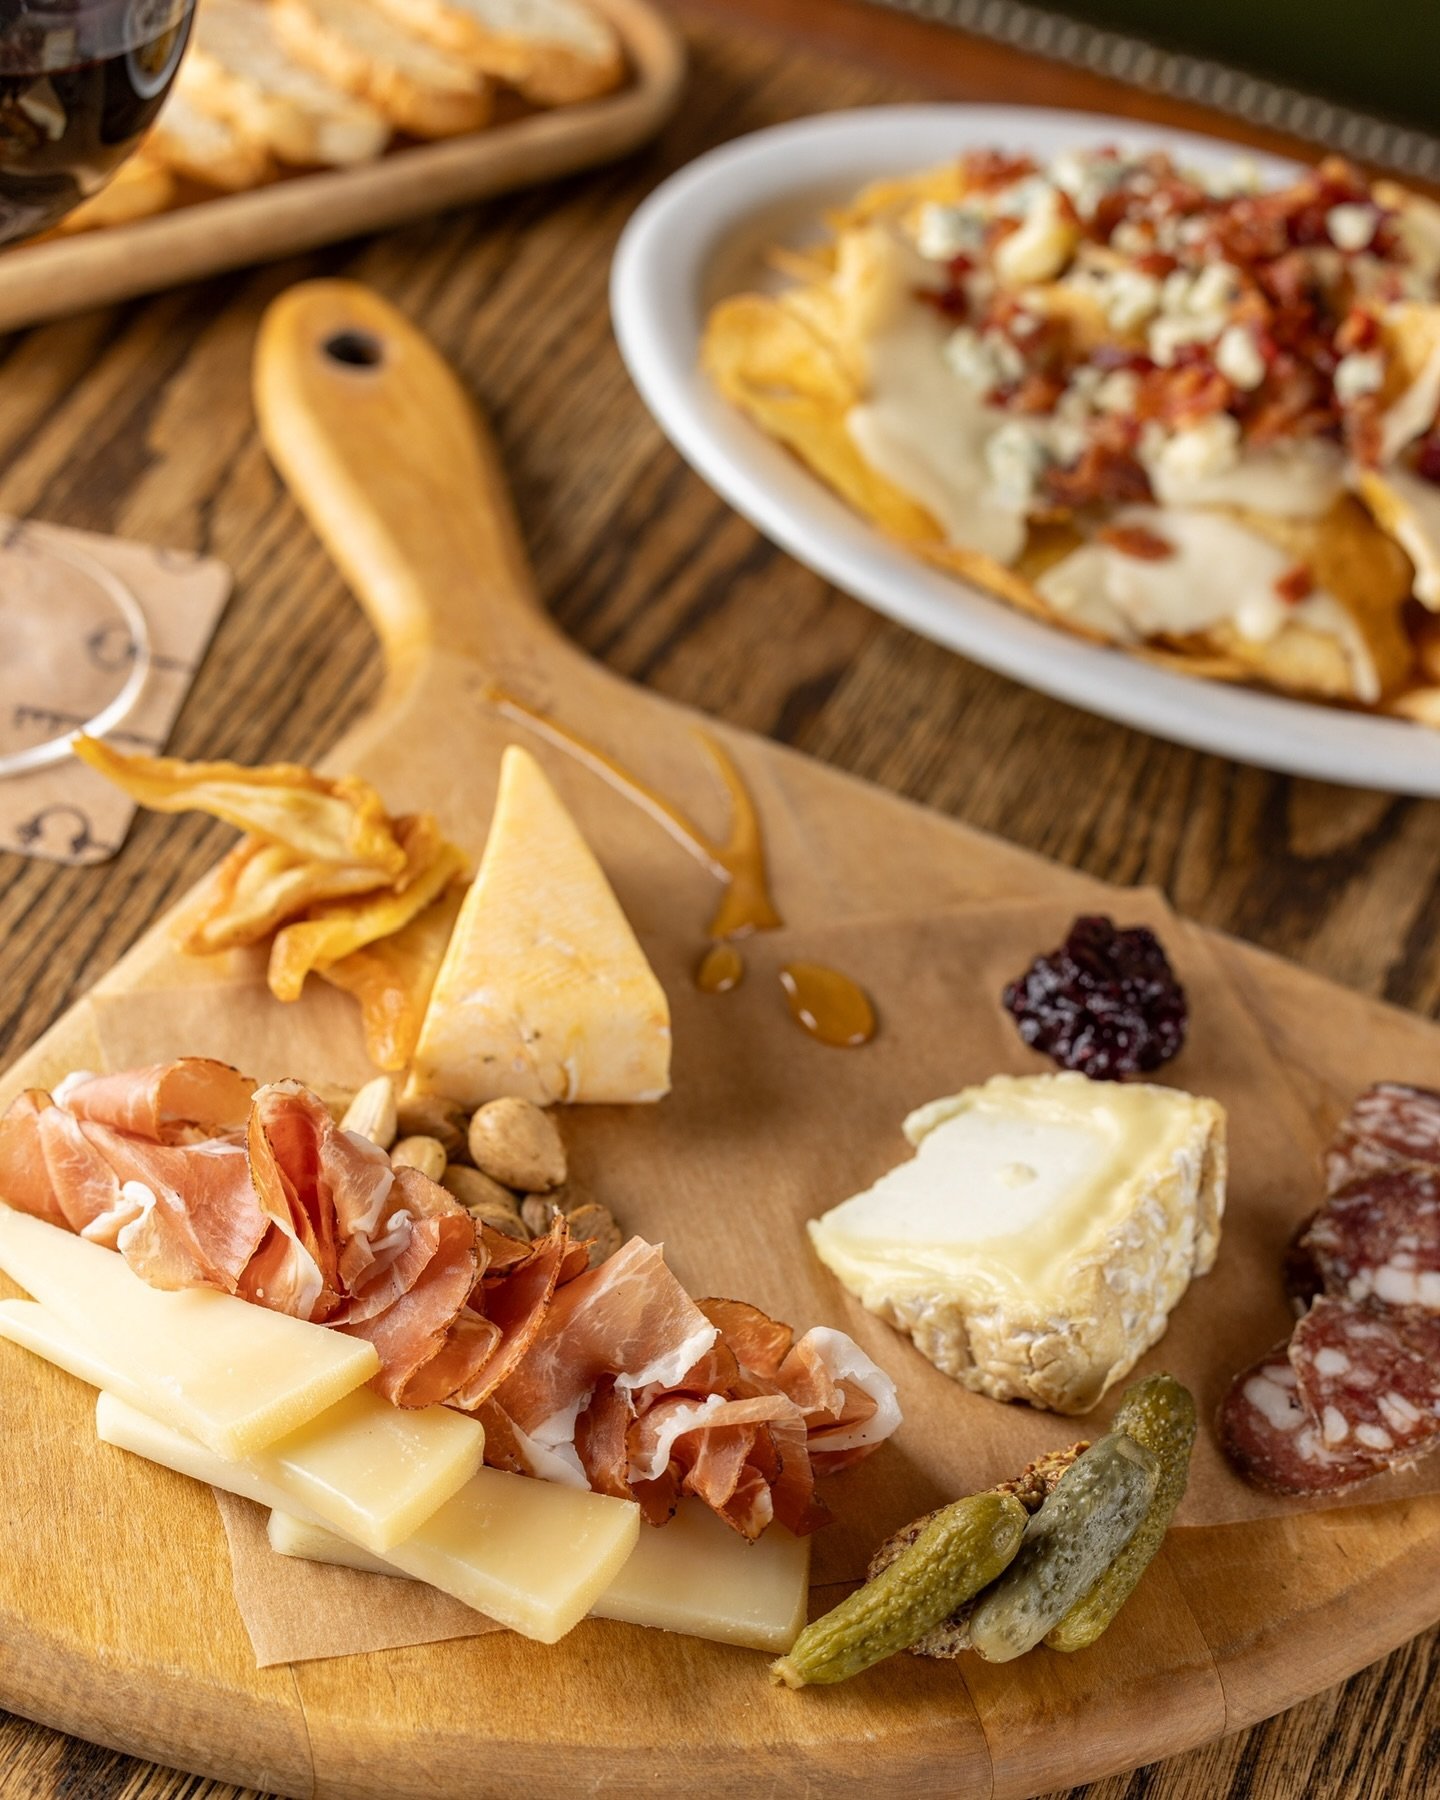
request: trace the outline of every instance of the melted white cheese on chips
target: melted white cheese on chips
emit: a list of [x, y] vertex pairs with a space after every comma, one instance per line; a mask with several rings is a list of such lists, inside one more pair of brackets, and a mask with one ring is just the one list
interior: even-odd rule
[[1011, 563], [1021, 553], [1027, 534], [1024, 497], [998, 487], [984, 457], [986, 441], [1007, 421], [1004, 412], [986, 406], [977, 388], [953, 372], [943, 350], [952, 328], [937, 310], [916, 298], [916, 289], [931, 285], [933, 271], [905, 243], [883, 231], [864, 233], [863, 277], [866, 287], [859, 315], [860, 353], [865, 363], [867, 399], [849, 411], [845, 422], [852, 440], [869, 467], [927, 508], [953, 544]]
[[1290, 624], [1298, 624], [1339, 641], [1352, 670], [1357, 698], [1371, 702], [1379, 697], [1379, 681], [1371, 654], [1349, 613], [1334, 596], [1319, 589], [1298, 603], [1284, 600], [1275, 585], [1293, 566], [1294, 557], [1234, 520], [1220, 514], [1176, 507], [1161, 509], [1136, 506], [1115, 513], [1115, 526], [1137, 528], [1166, 542], [1174, 554], [1154, 560], [1128, 554], [1101, 540], [1086, 543], [1050, 567], [1035, 583], [1040, 594], [1060, 615], [1118, 642], [1137, 642], [1156, 637], [1184, 637], [1228, 623], [1250, 641], [1269, 642]]

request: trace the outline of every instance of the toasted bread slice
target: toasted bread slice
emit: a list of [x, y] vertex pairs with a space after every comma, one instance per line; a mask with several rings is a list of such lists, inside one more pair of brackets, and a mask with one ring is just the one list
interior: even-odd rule
[[92, 195], [60, 222], [58, 230], [71, 234], [112, 225], [128, 224], [164, 211], [175, 199], [176, 181], [170, 170], [152, 156], [140, 151], [130, 157], [105, 186]]
[[287, 164], [338, 166], [368, 161], [383, 152], [391, 134], [390, 122], [374, 107], [293, 60], [277, 35], [271, 8], [264, 0], [205, 0], [197, 15], [194, 39], [185, 66], [189, 93], [204, 109], [230, 122], [236, 130]]
[[227, 192], [237, 192], [261, 185], [275, 176], [276, 166], [266, 147], [243, 135], [225, 119], [203, 109], [193, 98], [185, 73], [169, 95], [144, 145], [148, 154], [176, 175]]
[[473, 62], [404, 28], [395, 17], [364, 0], [271, 0], [276, 35], [296, 61], [378, 108], [397, 129], [421, 138], [434, 139], [463, 134], [484, 127], [493, 112], [494, 84]]
[[482, 70], [510, 84], [536, 105], [561, 105], [593, 97], [619, 85], [624, 75], [624, 56], [618, 36], [608, 21], [580, 0], [378, 0], [399, 23], [469, 57]]

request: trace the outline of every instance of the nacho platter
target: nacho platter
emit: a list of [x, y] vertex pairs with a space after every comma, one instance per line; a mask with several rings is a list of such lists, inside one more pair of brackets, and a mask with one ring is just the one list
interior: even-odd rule
[[[1293, 700], [1235, 683], [1235, 659], [1188, 655], [1193, 671], [1233, 679], [1176, 681], [1173, 672], [1185, 659], [1153, 664], [1055, 624], [1029, 581], [998, 580], [1011, 572], [941, 544], [938, 557], [917, 555], [913, 521], [892, 512], [888, 526], [878, 527], [832, 491], [840, 470], [821, 480], [732, 401], [738, 385], [716, 361], [727, 348], [707, 319], [742, 325], [737, 296], [758, 294], [757, 311], [788, 292], [792, 320], [810, 299], [825, 246], [824, 216], [844, 211], [870, 183], [899, 180], [999, 146], [1040, 162], [1119, 144], [1127, 155], [1166, 152], [1180, 165], [1219, 173], [1235, 166], [1235, 147], [1120, 121], [1026, 109], [975, 107], [899, 107], [800, 122], [722, 148], [673, 179], [633, 221], [618, 257], [613, 282], [616, 329], [633, 376], [663, 427], [702, 474], [767, 534], [837, 584], [921, 632], [1042, 690], [1169, 738], [1287, 771], [1417, 793], [1435, 792], [1440, 769], [1426, 732], [1399, 730], [1390, 718]], [[751, 391], [780, 420], [788, 378], [778, 373]], [[1267, 189], [1296, 178], [1294, 167], [1257, 157], [1254, 170]], [[960, 577], [969, 564], [1010, 600], [986, 600]], [[801, 256], [778, 273], [773, 246]], [[727, 330], [732, 363], [741, 339]]]
[[[0, 1578], [8, 1657], [0, 1700], [31, 1717], [155, 1758], [287, 1794], [478, 1793], [520, 1784], [537, 1793], [638, 1778], [653, 1792], [749, 1793], [760, 1778], [856, 1793], [880, 1780], [913, 1792], [977, 1791], [1019, 1796], [1148, 1761], [1272, 1713], [1379, 1655], [1428, 1622], [1440, 1554], [1440, 1502], [1426, 1497], [1175, 1533], [1124, 1621], [1093, 1652], [1000, 1668], [899, 1662], [830, 1695], [785, 1695], [767, 1685], [752, 1653], [591, 1622], [556, 1649], [494, 1636], [258, 1671], [231, 1601], [224, 1537], [200, 1488], [107, 1453], [90, 1436], [88, 1394], [2, 1346], [7, 1439], [30, 1446], [3, 1489], [11, 1553]], [[697, 935], [714, 902], [713, 882], [628, 802], [553, 762], [676, 1009], [676, 1103], [640, 1130], [601, 1107], [582, 1126], [596, 1164], [631, 1169], [637, 1227], [668, 1238], [681, 1267], [797, 1315], [837, 1304], [803, 1249], [797, 1225], [896, 1154], [861, 1099], [971, 1072], [951, 1021], [923, 1021], [938, 970], [971, 969], [976, 941], [1004, 966], [1082, 905], [1144, 910], [1144, 899], [1118, 895], [766, 745], [721, 730], [761, 809], [787, 927], [756, 942], [752, 975], [723, 1013], [690, 977]], [[379, 711], [337, 750], [331, 765], [381, 780], [394, 805], [431, 805], [463, 841], [482, 836], [500, 753], [517, 731], [485, 701], [496, 678], [660, 780], [700, 817], [715, 800], [689, 715], [620, 684], [563, 644], [538, 610], [496, 467], [449, 372], [401, 318], [363, 290], [326, 283], [296, 293], [268, 326], [261, 351], [262, 421], [296, 491], [362, 598], [384, 641], [391, 678]], [[1258, 1062], [1283, 1068], [1256, 1106], [1286, 1115], [1314, 1150], [1357, 1082], [1380, 1075], [1424, 1081], [1438, 1055], [1435, 1029], [1172, 921], [1181, 968], [1216, 995], [1219, 1062], [1243, 1039]], [[210, 1049], [260, 979], [232, 968], [227, 981], [181, 957], [164, 921], [6, 1077], [7, 1094], [72, 1070]], [[797, 949], [844, 959], [877, 993], [883, 1028], [873, 1047], [850, 1053], [807, 1042], [768, 1002], [770, 964]], [[836, 1497], [846, 1523], [817, 1601], [866, 1547], [935, 1491], [936, 1467], [917, 1444], [867, 1464], [864, 1482]], [[962, 1396], [870, 1320], [907, 1390], [928, 1390], [948, 1456], [965, 1450], [942, 1426]], [[267, 1076], [295, 1061], [301, 1028], [270, 1010]], [[359, 337], [378, 352], [357, 365], [323, 349]], [[353, 1048], [330, 1043], [331, 1068], [305, 1072], [342, 1080]], [[962, 1008], [967, 982], [950, 973], [940, 986]], [[317, 1064], [335, 1033], [320, 1032], [304, 1054]], [[67, 1491], [85, 1491], [85, 1508], [56, 1507]]]

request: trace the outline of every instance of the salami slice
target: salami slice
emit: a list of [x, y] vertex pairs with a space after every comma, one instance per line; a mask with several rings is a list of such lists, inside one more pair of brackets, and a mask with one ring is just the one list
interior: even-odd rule
[[1305, 1311], [1316, 1296], [1325, 1290], [1325, 1276], [1310, 1243], [1310, 1235], [1317, 1223], [1320, 1214], [1311, 1214], [1296, 1230], [1286, 1248], [1282, 1266], [1282, 1277], [1286, 1293], [1294, 1305], [1297, 1316]]
[[1352, 1480], [1408, 1464], [1432, 1448], [1440, 1437], [1440, 1366], [1434, 1358], [1440, 1343], [1440, 1323], [1323, 1296], [1297, 1325], [1287, 1351], [1302, 1415], [1317, 1428], [1324, 1451], [1353, 1468]]
[[1359, 1479], [1350, 1459], [1326, 1447], [1317, 1420], [1305, 1405], [1286, 1344], [1282, 1344], [1260, 1361], [1236, 1377], [1220, 1408], [1219, 1425], [1222, 1448], [1229, 1459], [1251, 1482], [1277, 1493], [1289, 1495], [1325, 1493]]
[[1329, 1198], [1296, 1240], [1286, 1264], [1287, 1286], [1294, 1296], [1307, 1263], [1318, 1278], [1311, 1291], [1440, 1314], [1440, 1169], [1407, 1163], [1367, 1174]]
[[1326, 1156], [1327, 1191], [1333, 1193], [1366, 1175], [1408, 1162], [1440, 1167], [1440, 1092], [1393, 1082], [1382, 1082], [1359, 1095], [1338, 1127]]

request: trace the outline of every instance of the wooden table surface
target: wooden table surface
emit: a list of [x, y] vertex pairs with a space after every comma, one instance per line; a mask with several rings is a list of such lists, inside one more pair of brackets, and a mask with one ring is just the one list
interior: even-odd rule
[[[720, 504], [661, 437], [630, 387], [609, 333], [604, 290], [612, 244], [637, 201], [671, 171], [721, 139], [818, 110], [914, 97], [1001, 99], [1101, 108], [1237, 133], [1206, 115], [843, 0], [679, 0], [695, 61], [690, 96], [658, 146], [625, 165], [325, 254], [20, 335], [0, 344], [0, 510], [217, 554], [235, 567], [238, 590], [173, 738], [178, 754], [307, 760], [321, 753], [374, 693], [379, 664], [365, 625], [267, 463], [254, 431], [248, 392], [250, 344], [265, 301], [300, 276], [341, 272], [375, 284], [428, 328], [489, 409], [511, 474], [541, 589], [563, 626], [594, 655], [639, 681], [1111, 881], [1160, 884], [1179, 908], [1361, 989], [1433, 1015], [1440, 1010], [1440, 805], [1273, 776], [1161, 743], [1038, 696], [905, 633], [799, 568]], [[1440, 1629], [1353, 1679], [1272, 1722], [1159, 1766], [1080, 1790], [1092, 1799], [1375, 1800], [1440, 1791]], [[227, 831], [202, 819], [142, 817], [116, 862], [82, 872], [0, 855], [0, 1061], [32, 1042], [222, 850]], [[232, 1800], [239, 1790], [159, 1770], [0, 1714], [0, 1800]]]

